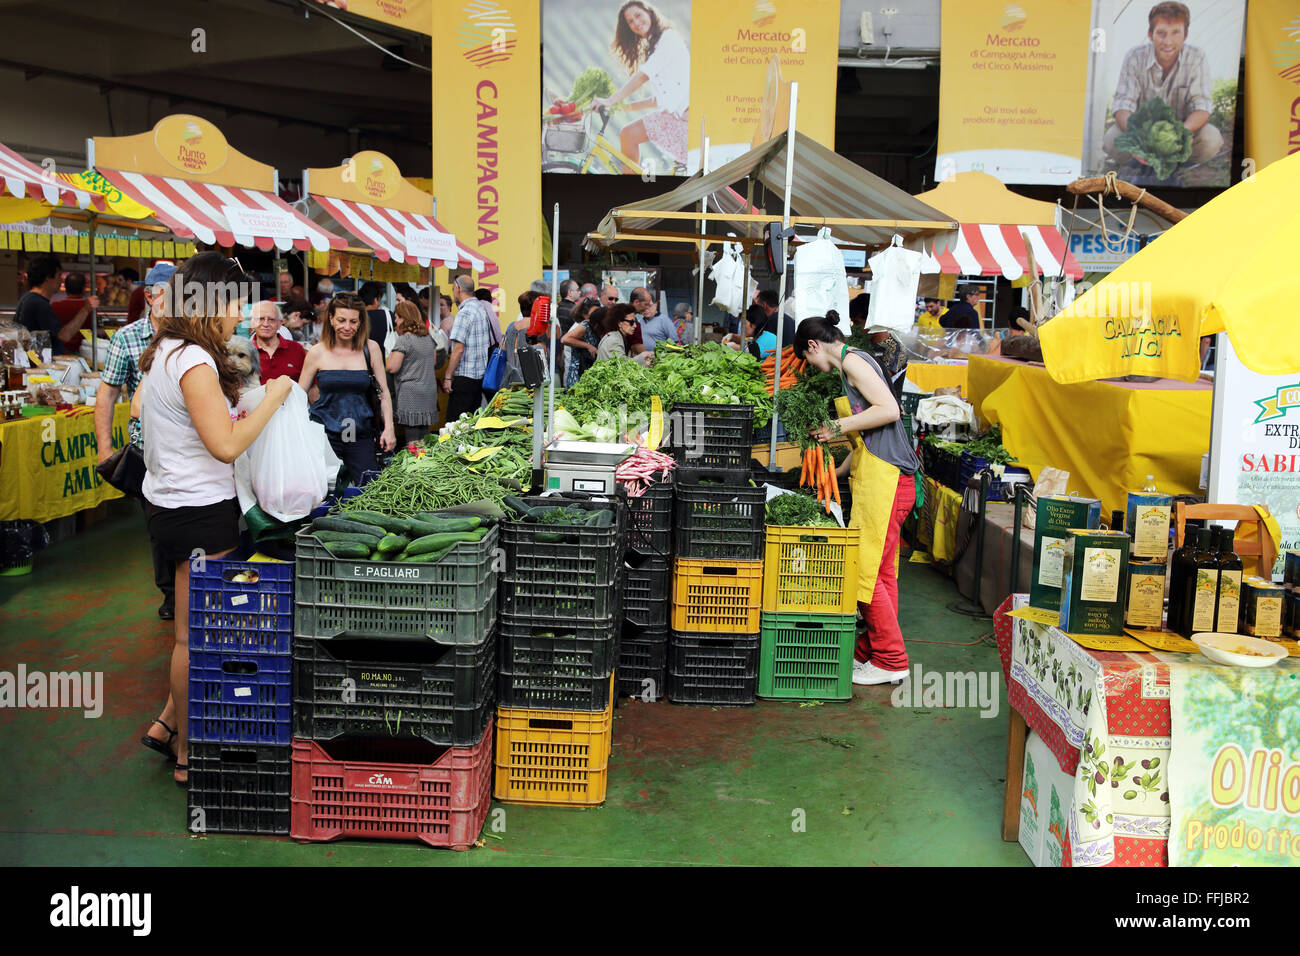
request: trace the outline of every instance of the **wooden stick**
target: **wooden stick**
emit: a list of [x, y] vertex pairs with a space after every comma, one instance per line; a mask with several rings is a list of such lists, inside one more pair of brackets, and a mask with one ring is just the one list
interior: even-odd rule
[[[1113, 191], [1122, 198], [1134, 202], [1164, 219], [1172, 225], [1185, 218], [1187, 214], [1134, 185], [1115, 178]], [[1066, 187], [1069, 193], [1075, 195], [1089, 195], [1108, 192], [1108, 180], [1105, 176], [1081, 178], [1071, 183]]]

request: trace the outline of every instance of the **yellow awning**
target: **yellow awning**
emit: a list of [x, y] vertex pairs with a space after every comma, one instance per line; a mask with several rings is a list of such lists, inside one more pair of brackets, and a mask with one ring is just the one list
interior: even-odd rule
[[977, 171], [961, 172], [940, 183], [936, 188], [917, 194], [916, 199], [965, 224], [1024, 225], [1056, 226], [1056, 204], [1027, 198], [1014, 193], [993, 176]]

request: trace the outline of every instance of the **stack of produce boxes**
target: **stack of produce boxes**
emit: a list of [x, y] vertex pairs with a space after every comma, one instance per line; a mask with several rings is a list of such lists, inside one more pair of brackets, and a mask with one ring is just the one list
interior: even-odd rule
[[282, 562], [199, 558], [191, 563], [189, 612], [188, 791], [188, 828], [195, 833], [287, 834], [289, 830], [291, 699], [291, 643], [293, 624], [294, 564]]
[[669, 611], [671, 599], [674, 485], [670, 477], [655, 483], [639, 495], [627, 498], [628, 517], [625, 558], [626, 572], [623, 613], [623, 628], [617, 672], [618, 691], [620, 695], [637, 697], [646, 702], [662, 700], [666, 685]]
[[501, 592], [495, 796], [506, 802], [575, 806], [593, 806], [604, 802], [612, 737], [615, 671], [622, 617], [626, 512], [614, 499], [589, 500], [554, 496], [527, 498], [513, 502], [519, 513], [501, 524], [504, 559]]
[[[498, 528], [491, 519], [446, 514], [400, 519], [356, 511], [320, 521], [298, 535], [294, 662], [294, 717], [291, 836], [304, 841], [328, 841], [344, 837], [415, 840], [434, 846], [465, 849], [477, 840], [490, 805], [495, 692]], [[389, 549], [365, 556], [316, 533], [366, 534], [356, 524], [372, 524]], [[439, 548], [420, 555], [418, 542], [436, 534]], [[411, 550], [397, 552], [397, 539]]]
[[673, 415], [682, 422], [681, 440], [673, 449], [681, 464], [676, 474], [674, 517], [676, 557], [673, 563], [673, 603], [668, 654], [668, 697], [671, 702], [716, 705], [753, 704], [756, 694], [763, 570], [765, 490], [751, 482], [748, 469], [752, 448], [752, 406], [677, 405]]
[[860, 532], [858, 528], [767, 526], [758, 690], [759, 697], [781, 699], [849, 700], [852, 696], [852, 669], [856, 629], [856, 603]]

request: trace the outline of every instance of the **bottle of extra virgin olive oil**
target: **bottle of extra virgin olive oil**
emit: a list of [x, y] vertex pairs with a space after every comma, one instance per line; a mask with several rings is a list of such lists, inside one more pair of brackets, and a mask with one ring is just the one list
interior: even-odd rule
[[1188, 558], [1192, 563], [1191, 579], [1186, 598], [1182, 634], [1187, 637], [1194, 633], [1214, 631], [1216, 620], [1219, 576], [1217, 563], [1218, 556], [1213, 543], [1215, 531], [1207, 528], [1197, 530], [1194, 549]]
[[1231, 528], [1219, 528], [1216, 561], [1219, 572], [1218, 597], [1218, 607], [1216, 613], [1216, 630], [1225, 633], [1237, 633], [1239, 628], [1240, 595], [1243, 571], [1243, 562], [1234, 550], [1235, 533]]
[[1195, 565], [1191, 558], [1195, 545], [1196, 527], [1189, 521], [1185, 528], [1183, 545], [1174, 551], [1170, 561], [1168, 609], [1166, 627], [1171, 631], [1178, 633], [1191, 633], [1183, 627], [1189, 602], [1188, 596], [1195, 573]]

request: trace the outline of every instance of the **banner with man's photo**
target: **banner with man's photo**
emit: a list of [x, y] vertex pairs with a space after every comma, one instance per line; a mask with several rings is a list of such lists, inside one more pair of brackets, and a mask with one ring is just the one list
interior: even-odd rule
[[702, 120], [710, 143], [709, 168], [717, 168], [783, 129], [788, 119], [790, 82], [799, 82], [799, 130], [833, 147], [840, 0], [656, 0], [546, 0], [543, 9], [542, 172], [656, 175], [689, 175], [700, 168]]
[[1145, 186], [1222, 187], [1233, 181], [1231, 163], [1239, 68], [1243, 38], [1245, 0], [1190, 0], [1183, 2], [1136, 3], [1131, 0], [1094, 0], [1088, 98], [1083, 160], [1084, 175], [1103, 175], [1114, 170], [1121, 179]]

